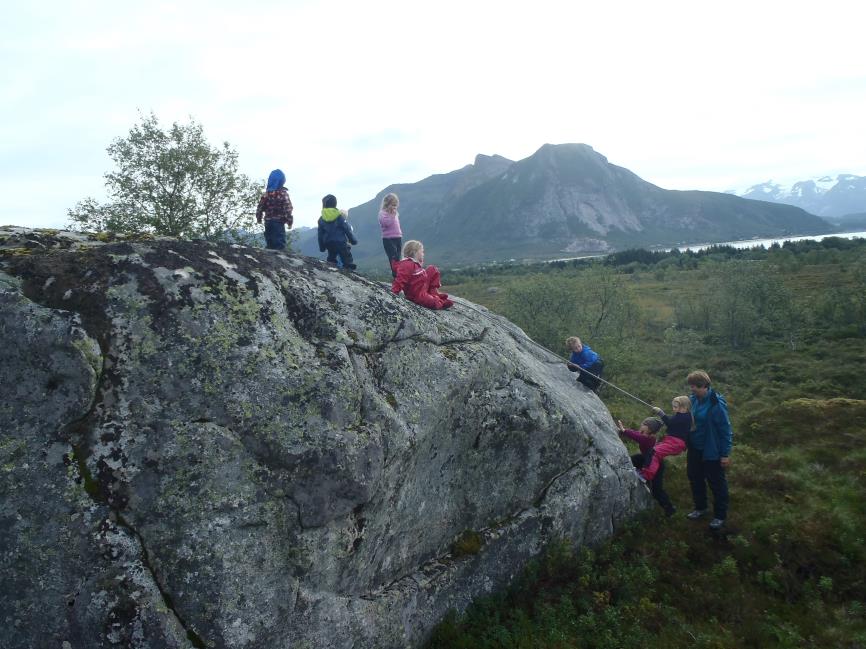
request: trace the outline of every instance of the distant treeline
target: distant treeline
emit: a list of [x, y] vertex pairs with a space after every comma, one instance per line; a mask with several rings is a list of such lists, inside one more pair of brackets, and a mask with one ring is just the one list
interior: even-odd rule
[[640, 248], [636, 248], [615, 252], [605, 256], [537, 263], [503, 263], [448, 270], [448, 284], [458, 284], [468, 279], [489, 275], [517, 275], [534, 274], [567, 269], [589, 268], [600, 264], [627, 273], [659, 267], [663, 268], [694, 269], [704, 260], [726, 261], [731, 260], [761, 260], [773, 258], [782, 263], [795, 257], [799, 263], [828, 263], [828, 254], [830, 261], [843, 261], [842, 257], [832, 258], [840, 253], [859, 252], [866, 248], [866, 239], [858, 238], [828, 237], [821, 240], [786, 241], [782, 244], [775, 243], [768, 247], [760, 246], [741, 248], [728, 245], [713, 245], [700, 250], [677, 250], [656, 251]]
[[[694, 268], [701, 259], [728, 260], [735, 259], [761, 260], [783, 251], [797, 256], [812, 252], [861, 250], [866, 244], [866, 239], [851, 239], [840, 237], [828, 237], [821, 240], [813, 240], [787, 241], [782, 244], [775, 243], [768, 247], [760, 246], [740, 248], [729, 245], [714, 245], [697, 251], [687, 250], [652, 251], [644, 249], [630, 249], [613, 253], [604, 258], [604, 264], [615, 267], [626, 267], [636, 264], [648, 267], [660, 264]], [[827, 259], [822, 257], [823, 262]], [[562, 262], [552, 262], [557, 264]]]

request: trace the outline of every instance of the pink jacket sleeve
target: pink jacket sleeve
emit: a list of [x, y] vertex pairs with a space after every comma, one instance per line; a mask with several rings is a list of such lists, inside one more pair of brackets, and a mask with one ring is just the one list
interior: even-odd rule
[[656, 442], [656, 438], [654, 436], [642, 433], [632, 429], [626, 429], [621, 433], [627, 437], [638, 443], [640, 451], [644, 453], [654, 446]]

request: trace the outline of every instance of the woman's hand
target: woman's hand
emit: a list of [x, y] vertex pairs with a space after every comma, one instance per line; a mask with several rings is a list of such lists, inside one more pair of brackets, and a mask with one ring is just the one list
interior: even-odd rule
[[730, 466], [731, 462], [731, 461], [730, 457], [723, 457], [721, 458], [720, 459], [720, 463], [723, 468], [726, 468]]

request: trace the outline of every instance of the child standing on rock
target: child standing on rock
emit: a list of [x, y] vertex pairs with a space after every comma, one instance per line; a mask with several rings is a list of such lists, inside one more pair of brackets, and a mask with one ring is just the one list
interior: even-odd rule
[[357, 246], [357, 241], [352, 228], [346, 219], [348, 215], [345, 211], [337, 209], [337, 198], [333, 195], [329, 194], [322, 198], [323, 209], [318, 224], [318, 240], [320, 252], [328, 252], [327, 261], [332, 264], [337, 264], [338, 257], [343, 268], [351, 270], [356, 269], [351, 252], [350, 243]]
[[398, 214], [399, 199], [395, 193], [388, 193], [383, 198], [378, 218], [382, 234], [383, 245], [392, 271], [392, 276], [396, 277], [397, 273], [395, 265], [400, 261], [402, 242], [402, 232]]
[[409, 240], [403, 247], [403, 259], [392, 266], [397, 272], [392, 284], [392, 293], [399, 294], [402, 290], [408, 299], [420, 305], [433, 309], [443, 309], [448, 308], [454, 304], [447, 294], [437, 291], [441, 286], [441, 276], [439, 270], [434, 266], [423, 267], [424, 255], [423, 245], [419, 241]]
[[[616, 420], [621, 435], [637, 442], [640, 452], [631, 456], [632, 463], [637, 471], [642, 470], [650, 461], [648, 456], [653, 453], [653, 448], [656, 443], [656, 436], [663, 423], [657, 418], [652, 417], [644, 420], [638, 430], [624, 428], [622, 421]], [[653, 498], [658, 502], [669, 518], [677, 511], [663, 486], [665, 467], [664, 461], [659, 461], [653, 479], [648, 481]]]
[[270, 173], [267, 184], [266, 192], [260, 199], [256, 212], [257, 223], [261, 224], [264, 216], [266, 248], [271, 249], [283, 250], [286, 246], [286, 224], [290, 230], [293, 222], [292, 212], [293, 208], [285, 184], [285, 174], [279, 169], [275, 169]]

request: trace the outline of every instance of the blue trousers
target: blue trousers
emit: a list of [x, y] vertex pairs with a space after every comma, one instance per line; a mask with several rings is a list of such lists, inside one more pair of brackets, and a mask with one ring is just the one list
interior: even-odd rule
[[265, 234], [266, 248], [271, 249], [284, 250], [286, 247], [286, 233], [284, 221], [275, 219], [270, 220], [265, 219]]
[[726, 520], [729, 502], [729, 494], [725, 471], [721, 464], [720, 460], [703, 460], [703, 449], [697, 449], [689, 447], [687, 453], [687, 474], [690, 482], [695, 510], [707, 510], [707, 484], [713, 495], [714, 517], [722, 520]]

